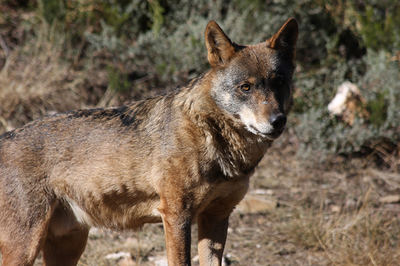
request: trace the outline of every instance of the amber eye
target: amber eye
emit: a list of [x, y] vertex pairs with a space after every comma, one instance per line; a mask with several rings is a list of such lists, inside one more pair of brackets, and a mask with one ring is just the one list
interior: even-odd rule
[[250, 90], [250, 85], [248, 84], [244, 84], [240, 86], [240, 89], [245, 92], [249, 92]]

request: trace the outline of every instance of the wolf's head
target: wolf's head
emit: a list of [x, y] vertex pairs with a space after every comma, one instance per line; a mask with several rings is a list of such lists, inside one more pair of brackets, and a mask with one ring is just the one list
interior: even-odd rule
[[215, 74], [212, 82], [211, 95], [220, 108], [242, 123], [252, 133], [271, 139], [277, 138], [285, 128], [286, 118], [291, 101], [291, 81], [295, 66], [295, 48], [298, 32], [298, 25], [295, 19], [291, 18], [267, 41], [256, 45], [241, 46], [233, 43], [222, 30], [215, 21], [209, 21], [205, 33], [205, 37], [209, 61]]

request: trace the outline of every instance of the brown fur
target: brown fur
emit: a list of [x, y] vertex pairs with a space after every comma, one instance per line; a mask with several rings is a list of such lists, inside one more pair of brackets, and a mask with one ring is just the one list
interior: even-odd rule
[[[145, 223], [163, 222], [165, 233], [168, 261], [169, 265], [190, 265], [190, 225], [197, 222], [199, 229], [199, 256], [201, 265], [220, 265], [226, 237], [229, 215], [246, 193], [250, 176], [272, 142], [282, 131], [291, 96], [290, 82], [294, 67], [294, 47], [297, 36], [297, 23], [291, 18], [274, 38], [280, 47], [268, 47], [268, 42], [246, 47], [233, 44], [215, 22], [210, 22], [206, 30], [206, 41], [211, 70], [185, 87], [173, 93], [115, 108], [83, 110], [56, 115], [32, 122], [23, 127], [7, 133], [0, 138], [0, 246], [3, 257], [3, 265], [32, 265], [39, 251], [43, 250], [45, 265], [75, 265], [84, 250], [90, 226], [104, 227], [118, 230], [139, 228]], [[282, 119], [277, 123], [272, 117], [279, 115]], [[246, 91], [243, 82], [252, 90]], [[243, 120], [250, 123], [246, 129]]]

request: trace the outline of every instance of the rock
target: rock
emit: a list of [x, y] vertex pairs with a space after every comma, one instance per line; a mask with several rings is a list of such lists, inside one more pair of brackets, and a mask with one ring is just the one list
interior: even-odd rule
[[336, 205], [331, 205], [330, 208], [332, 212], [336, 212], [337, 213], [341, 211], [341, 207]]
[[193, 257], [192, 260], [194, 262], [199, 262], [199, 255], [197, 255]]
[[226, 266], [234, 264], [236, 265], [239, 261], [237, 257], [237, 256], [234, 255], [230, 253], [227, 253], [227, 254], [223, 256], [222, 262], [222, 266]]
[[400, 201], [400, 195], [389, 195], [387, 196], [381, 197], [379, 200], [380, 202], [385, 204], [390, 203], [399, 203]]
[[89, 238], [92, 239], [97, 239], [103, 237], [104, 237], [104, 231], [100, 229], [93, 227], [92, 227], [89, 232]]
[[274, 191], [270, 189], [264, 190], [266, 189], [256, 189], [252, 191], [251, 194], [256, 195], [273, 195], [274, 193]]
[[123, 258], [131, 258], [131, 254], [128, 252], [118, 252], [116, 253], [112, 253], [105, 256], [105, 259], [110, 260], [115, 260], [117, 261]]
[[237, 210], [242, 213], [260, 213], [273, 210], [277, 207], [277, 201], [275, 200], [268, 199], [264, 196], [254, 195], [247, 195], [239, 204], [237, 207]]
[[354, 84], [350, 82], [346, 81], [339, 86], [335, 96], [328, 105], [328, 110], [331, 115], [339, 117], [347, 124], [352, 125], [356, 117], [367, 118], [369, 117], [368, 111], [365, 108], [366, 99], [362, 96], [358, 87]]
[[154, 262], [154, 265], [157, 266], [168, 266], [168, 262], [166, 257], [152, 257], [152, 256], [148, 258], [150, 260], [148, 261]]

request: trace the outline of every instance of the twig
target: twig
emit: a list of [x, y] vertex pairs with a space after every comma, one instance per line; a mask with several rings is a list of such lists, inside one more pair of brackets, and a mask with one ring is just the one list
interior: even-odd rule
[[7, 59], [8, 55], [9, 57], [10, 51], [6, 43], [1, 34], [0, 35], [0, 45], [3, 50]]

